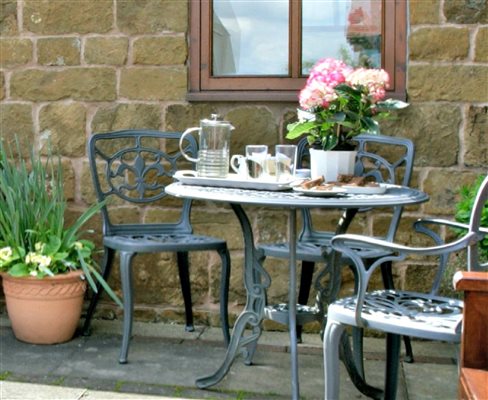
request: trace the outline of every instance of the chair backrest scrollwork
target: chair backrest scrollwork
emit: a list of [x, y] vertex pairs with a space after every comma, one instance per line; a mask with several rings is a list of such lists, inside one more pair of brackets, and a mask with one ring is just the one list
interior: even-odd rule
[[[153, 224], [131, 223], [115, 223], [108, 206], [115, 204], [131, 204], [141, 206], [152, 204], [159, 204], [166, 196], [165, 187], [174, 181], [173, 176], [178, 169], [193, 169], [182, 155], [178, 145], [182, 133], [172, 132], [163, 132], [151, 130], [126, 130], [122, 131], [94, 134], [88, 141], [88, 154], [94, 187], [98, 201], [108, 203], [102, 210], [103, 228], [106, 235], [138, 232], [145, 233], [175, 230], [181, 232], [191, 232], [190, 219], [191, 200], [183, 200], [179, 220], [175, 223], [157, 223]], [[185, 143], [185, 152], [196, 158], [197, 150], [197, 143], [193, 137], [187, 136]]]

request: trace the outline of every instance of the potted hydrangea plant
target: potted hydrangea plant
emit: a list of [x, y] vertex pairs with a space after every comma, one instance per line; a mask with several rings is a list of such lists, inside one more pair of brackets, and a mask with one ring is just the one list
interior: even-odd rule
[[72, 338], [80, 317], [87, 282], [96, 291], [95, 279], [99, 281], [111, 297], [121, 306], [121, 302], [99, 273], [93, 257], [95, 247], [93, 242], [81, 238], [83, 233], [80, 229], [100, 209], [100, 205], [92, 205], [70, 227], [65, 224], [66, 199], [64, 194], [61, 162], [50, 154], [43, 158], [31, 149], [26, 158], [17, 139], [13, 149], [0, 138], [0, 269], [8, 313], [15, 336], [22, 341], [47, 344], [64, 342]]
[[[389, 81], [389, 74], [383, 69], [352, 68], [340, 60], [327, 58], [318, 61], [311, 70], [306, 85], [300, 92], [299, 99], [298, 121], [287, 126], [288, 132], [286, 138], [295, 139], [306, 134], [311, 148], [311, 161], [312, 177], [318, 174], [315, 167], [318, 161], [323, 161], [327, 154], [318, 151], [348, 151], [353, 153], [335, 153], [335, 159], [345, 161], [348, 169], [353, 168], [355, 156], [353, 138], [360, 134], [380, 134], [379, 121], [388, 117], [391, 110], [405, 108], [408, 104], [399, 100], [385, 99]], [[351, 173], [343, 170], [339, 173]]]

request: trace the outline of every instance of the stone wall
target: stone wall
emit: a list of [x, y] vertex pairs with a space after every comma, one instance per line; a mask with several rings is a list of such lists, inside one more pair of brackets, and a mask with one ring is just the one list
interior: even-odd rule
[[[72, 203], [72, 215], [94, 200], [87, 168], [85, 146], [87, 138], [95, 132], [132, 128], [179, 130], [198, 125], [200, 119], [216, 111], [234, 124], [232, 153], [242, 152], [245, 143], [264, 143], [272, 145], [283, 141], [286, 123], [293, 117], [296, 104], [271, 103], [188, 103], [185, 99], [188, 74], [187, 55], [188, 5], [186, 1], [156, 0], [135, 1], [101, 0], [72, 1], [66, 0], [0, 0], [0, 134], [5, 137], [17, 135], [36, 145], [49, 136], [63, 157], [66, 174], [66, 192]], [[383, 133], [411, 138], [415, 143], [417, 152], [413, 184], [431, 194], [431, 200], [423, 206], [407, 208], [398, 239], [405, 242], [411, 238], [410, 223], [420, 216], [452, 216], [457, 189], [488, 168], [487, 112], [488, 106], [488, 8], [486, 0], [410, 0], [408, 81], [407, 85], [410, 107], [399, 113], [396, 121], [384, 123]], [[154, 261], [154, 257], [138, 257], [134, 275], [136, 283], [136, 319], [153, 320], [182, 320], [182, 303], [173, 255], [162, 255]], [[227, 206], [199, 202], [195, 205], [193, 220], [196, 232], [213, 234], [227, 238], [233, 259], [230, 301], [233, 312], [240, 310], [245, 301], [242, 279], [242, 239], [236, 218]], [[192, 255], [192, 279], [196, 318], [199, 323], [218, 324], [219, 261], [215, 253]], [[286, 217], [281, 211], [253, 208], [249, 213], [257, 233], [257, 240], [276, 240], [285, 238]], [[268, 259], [266, 265], [273, 277], [273, 285], [268, 292], [271, 302], [286, 299], [288, 270], [283, 262]], [[396, 277], [398, 286], [419, 287], [419, 278], [432, 273], [419, 263], [400, 269]], [[372, 234], [384, 228], [384, 214], [376, 213], [359, 219], [355, 231]], [[141, 215], [132, 209], [120, 209], [120, 218], [151, 218], [150, 214]], [[102, 314], [107, 318], [120, 314], [107, 300]], [[326, 226], [338, 214], [321, 213]], [[100, 234], [100, 220], [89, 223]], [[110, 282], [118, 289], [117, 276]]]

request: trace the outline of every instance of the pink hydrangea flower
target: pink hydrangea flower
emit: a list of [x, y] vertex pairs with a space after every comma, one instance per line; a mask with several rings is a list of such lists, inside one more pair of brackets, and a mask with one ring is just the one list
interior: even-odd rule
[[385, 70], [381, 69], [372, 69], [358, 68], [353, 71], [347, 76], [346, 83], [353, 86], [361, 85], [367, 87], [370, 95], [375, 102], [382, 100], [386, 94], [386, 89], [389, 85], [389, 75]]
[[300, 93], [299, 98], [300, 106], [305, 109], [309, 109], [318, 106], [327, 107], [329, 103], [337, 98], [337, 94], [335, 93], [334, 89], [338, 84], [346, 82], [346, 77], [352, 72], [352, 68], [341, 61], [336, 59], [326, 58], [318, 61], [311, 70], [305, 87]]

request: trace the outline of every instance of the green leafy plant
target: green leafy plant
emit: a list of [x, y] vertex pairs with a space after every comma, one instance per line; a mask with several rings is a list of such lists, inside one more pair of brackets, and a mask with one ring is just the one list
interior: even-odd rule
[[53, 156], [50, 150], [44, 159], [31, 148], [27, 155], [22, 152], [20, 142], [16, 139], [14, 147], [6, 144], [0, 137], [0, 271], [17, 277], [30, 276], [41, 278], [64, 273], [82, 268], [85, 277], [93, 290], [97, 290], [95, 279], [99, 282], [114, 301], [122, 307], [121, 302], [102, 277], [93, 258], [95, 247], [93, 242], [80, 238], [82, 226], [99, 211], [104, 203], [92, 205], [69, 227], [65, 226], [65, 213], [67, 206], [63, 186], [63, 173], [60, 158]]
[[[456, 205], [455, 219], [459, 222], [469, 224], [471, 213], [477, 193], [482, 182], [486, 175], [481, 175], [470, 185], [462, 186], [459, 191], [460, 198]], [[479, 244], [480, 257], [485, 260], [488, 260], [488, 236], [486, 236]], [[488, 227], [488, 204], [485, 204], [482, 212], [480, 224], [484, 227]], [[465, 233], [463, 230], [456, 230], [456, 233], [460, 236]]]

